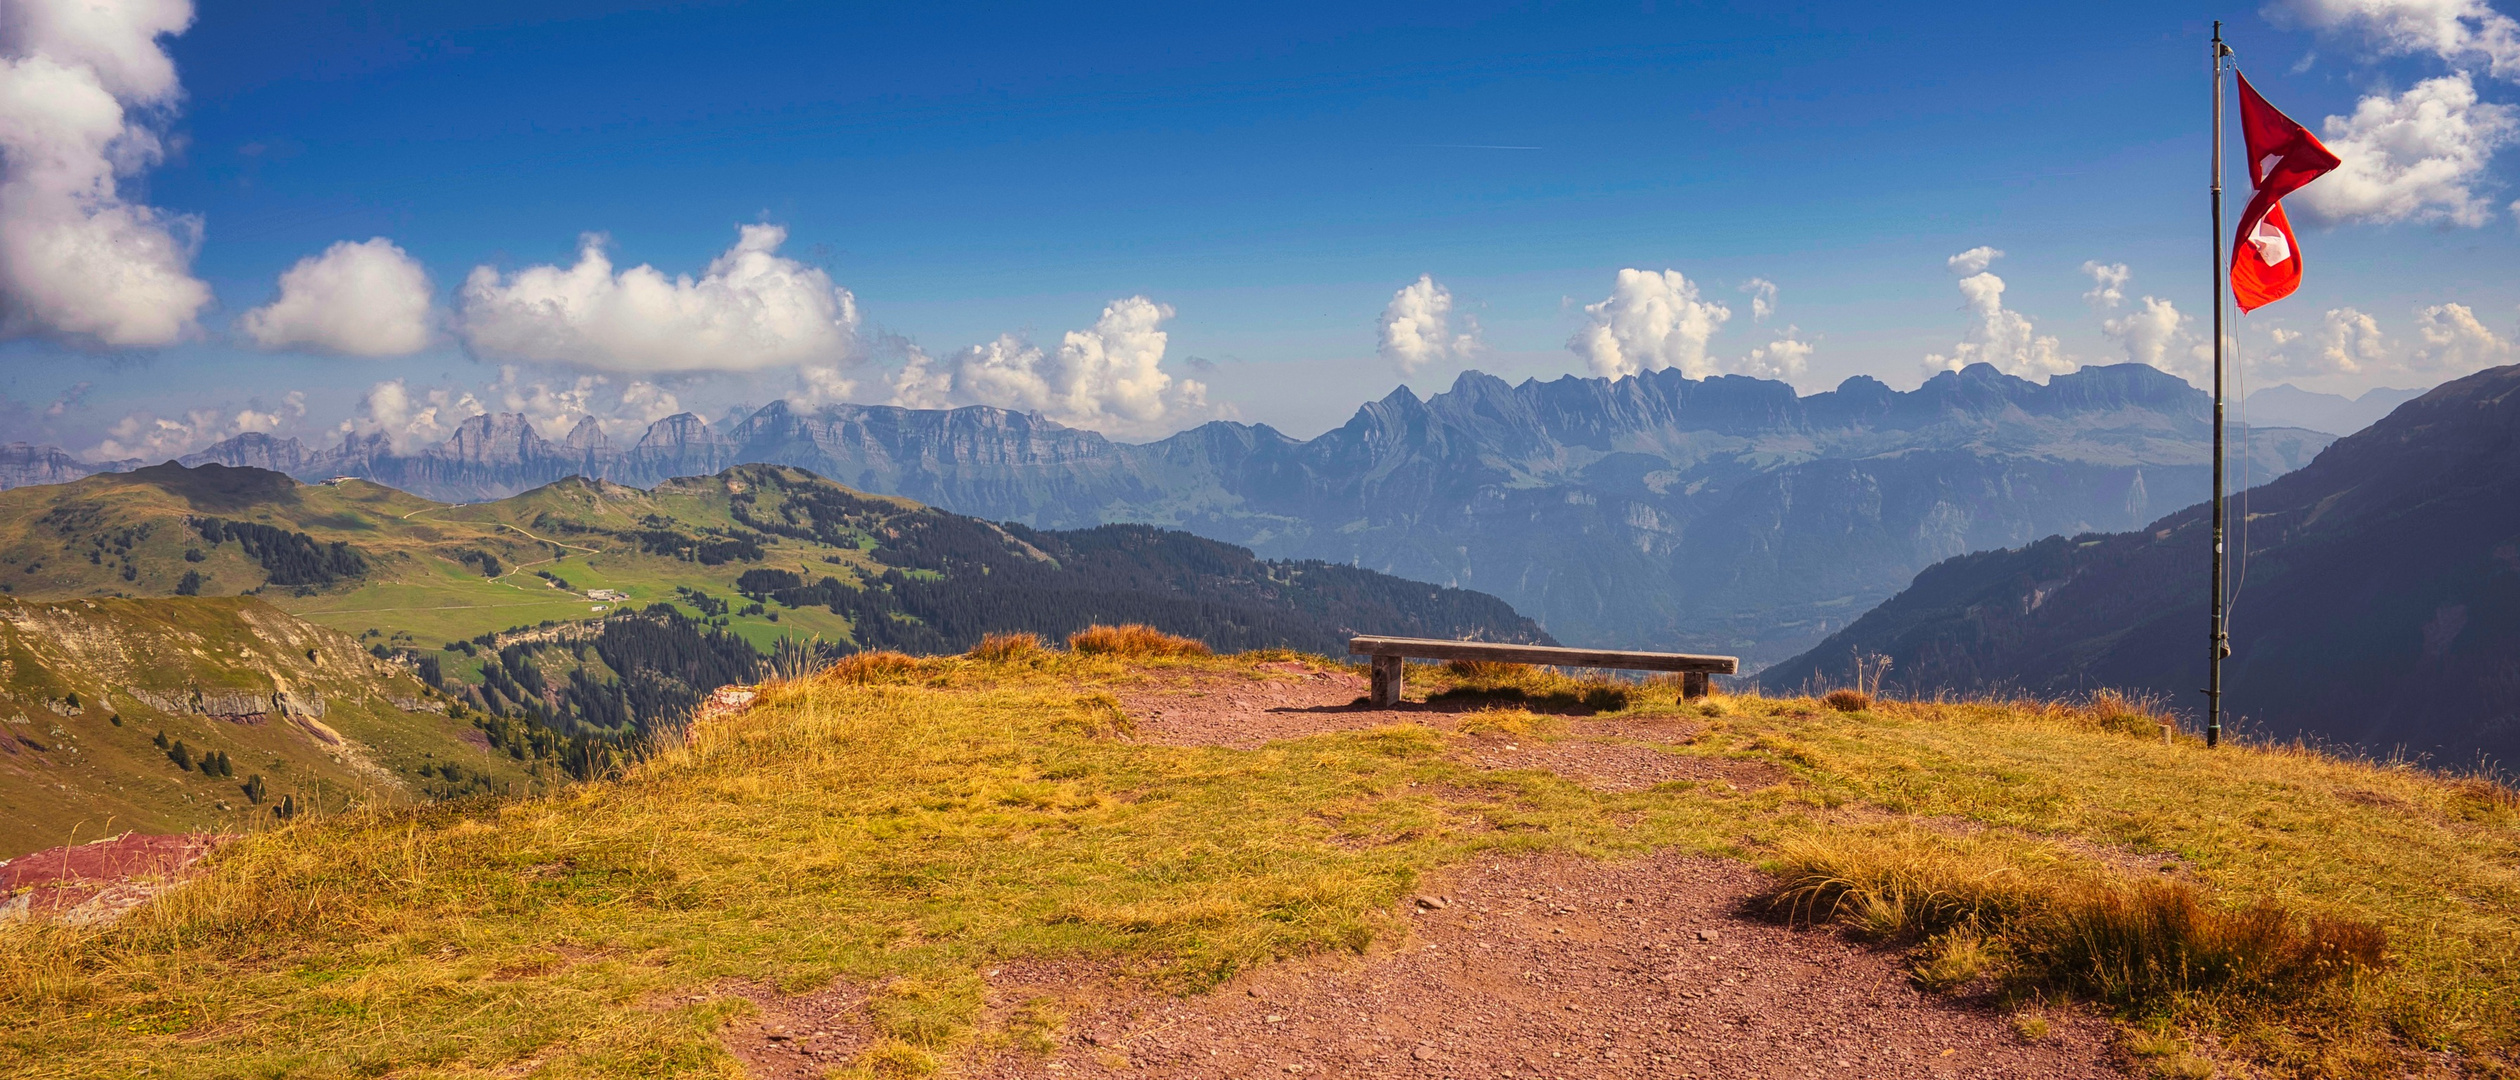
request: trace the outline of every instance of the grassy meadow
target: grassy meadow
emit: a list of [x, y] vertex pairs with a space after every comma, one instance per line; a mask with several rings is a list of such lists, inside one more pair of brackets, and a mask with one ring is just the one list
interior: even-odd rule
[[738, 1071], [716, 1034], [749, 1012], [742, 988], [812, 991], [842, 979], [870, 989], [874, 1043], [843, 1075], [953, 1075], [978, 1056], [1020, 1049], [1053, 1015], [985, 1009], [988, 970], [1012, 957], [1080, 957], [1184, 994], [1281, 957], [1370, 951], [1407, 937], [1398, 903], [1426, 876], [1479, 859], [1550, 850], [1613, 860], [1667, 847], [1757, 861], [1777, 872], [1776, 917], [1834, 924], [1902, 953], [1921, 981], [2024, 1003], [2074, 995], [2116, 1016], [2141, 1066], [2168, 1075], [2352, 1076], [2424, 1071], [2509, 1075], [2520, 1030], [2520, 808], [2501, 786], [2272, 748], [2205, 749], [2113, 698], [2074, 707], [1727, 696], [1682, 703], [1671, 685], [1586, 683], [1504, 667], [1432, 671], [1418, 687], [1492, 699], [1469, 723], [1546, 739], [1579, 737], [1535, 714], [1577, 700], [1672, 730], [1661, 752], [1771, 762], [1786, 779], [1756, 791], [1701, 781], [1609, 794], [1539, 771], [1483, 771], [1446, 754], [1452, 735], [1416, 723], [1303, 738], [1246, 750], [1140, 744], [1113, 690], [1186, 675], [1266, 681], [1268, 653], [1212, 658], [1109, 639], [1095, 652], [997, 641], [963, 658], [856, 657], [818, 675], [770, 684], [753, 710], [700, 724], [621, 776], [534, 797], [352, 812], [265, 831], [221, 849], [199, 878], [111, 927], [0, 927], [0, 1069], [17, 1076], [728, 1076]]

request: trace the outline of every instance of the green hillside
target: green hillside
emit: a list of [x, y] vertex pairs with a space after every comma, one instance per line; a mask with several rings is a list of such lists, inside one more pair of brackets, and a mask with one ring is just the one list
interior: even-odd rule
[[1093, 623], [1144, 623], [1228, 649], [1288, 647], [1335, 652], [1356, 631], [1543, 642], [1548, 636], [1493, 597], [1320, 562], [1262, 562], [1242, 548], [1138, 525], [1060, 532], [991, 524], [892, 498], [865, 495], [798, 469], [751, 465], [640, 489], [575, 477], [489, 504], [437, 504], [362, 480], [308, 486], [263, 469], [167, 465], [0, 493], [0, 592], [28, 598], [252, 594], [305, 619], [349, 633], [378, 656], [398, 656], [475, 708], [593, 736], [620, 737], [686, 710], [713, 686], [756, 678], [759, 658], [783, 640], [819, 641], [824, 651], [887, 648], [926, 654], [960, 652], [990, 632], [1027, 631], [1059, 638]]
[[121, 832], [239, 831], [274, 822], [285, 812], [338, 810], [354, 802], [399, 802], [481, 792], [531, 791], [562, 774], [554, 754], [508, 753], [473, 718], [510, 733], [477, 714], [455, 719], [404, 667], [375, 658], [344, 634], [305, 623], [255, 599], [225, 598], [79, 600], [42, 603], [0, 598], [0, 844], [0, 857]]

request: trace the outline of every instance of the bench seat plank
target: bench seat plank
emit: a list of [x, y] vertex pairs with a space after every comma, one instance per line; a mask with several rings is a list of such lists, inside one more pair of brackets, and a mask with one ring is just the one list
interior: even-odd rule
[[1650, 652], [1605, 650], [1374, 636], [1353, 637], [1349, 652], [1357, 654], [1439, 660], [1478, 660], [1560, 666], [1587, 667], [1730, 675], [1739, 673], [1739, 662], [1737, 657]]

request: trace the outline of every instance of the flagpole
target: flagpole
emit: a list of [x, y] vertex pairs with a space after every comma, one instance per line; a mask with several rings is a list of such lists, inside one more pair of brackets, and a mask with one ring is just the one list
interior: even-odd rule
[[2220, 37], [2220, 20], [2214, 22], [2212, 45], [2213, 135], [2211, 177], [2213, 316], [2212, 551], [2208, 698], [2210, 704], [2205, 744], [2210, 748], [2218, 746], [2221, 726], [2222, 662], [2229, 652], [2225, 610], [2225, 423], [2223, 214], [2222, 207], [2223, 147], [2221, 134], [2223, 109], [2222, 77], [2228, 49]]

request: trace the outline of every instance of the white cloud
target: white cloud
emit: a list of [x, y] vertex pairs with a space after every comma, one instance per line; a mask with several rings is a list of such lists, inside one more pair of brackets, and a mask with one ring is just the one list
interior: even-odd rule
[[1716, 373], [1708, 358], [1708, 341], [1732, 315], [1722, 302], [1700, 299], [1699, 288], [1674, 269], [1657, 272], [1624, 268], [1618, 272], [1611, 297], [1583, 308], [1591, 323], [1568, 341], [1568, 348], [1586, 361], [1597, 376], [1616, 378], [1650, 371], [1676, 368], [1691, 379]]
[[2520, 22], [2493, 10], [2484, 0], [2273, 0], [2262, 12], [2277, 25], [2300, 26], [2328, 35], [2353, 37], [2367, 50], [2382, 55], [2433, 55], [2454, 64], [2483, 64], [2498, 78], [2520, 77]]
[[851, 399], [857, 388], [856, 380], [848, 378], [837, 365], [811, 365], [798, 370], [798, 391], [790, 397], [797, 404], [808, 408], [831, 403], [845, 402]]
[[0, 332], [10, 336], [43, 335], [101, 346], [155, 346], [175, 343], [194, 331], [197, 315], [212, 299], [208, 286], [190, 274], [199, 221], [124, 200], [119, 182], [162, 161], [164, 148], [156, 123], [182, 97], [174, 68], [157, 39], [182, 32], [192, 21], [190, 0], [17, 0], [0, 13], [0, 203]]
[[2455, 303], [2446, 303], [2421, 309], [2417, 312], [2419, 345], [2411, 359], [2415, 366], [2437, 372], [2463, 374], [2489, 366], [2508, 363], [2513, 359], [2513, 344], [2483, 325], [2469, 307]]
[[1454, 300], [1449, 290], [1426, 274], [1395, 292], [1380, 319], [1378, 352], [1404, 376], [1413, 374], [1436, 360], [1468, 358], [1478, 347], [1476, 323], [1464, 316], [1464, 332], [1455, 335], [1450, 324]]
[[918, 349], [910, 348], [908, 364], [893, 379], [894, 403], [912, 407], [937, 408], [960, 404], [977, 404], [1038, 413], [1060, 423], [1115, 434], [1152, 433], [1179, 419], [1213, 414], [1202, 382], [1175, 378], [1159, 367], [1169, 338], [1161, 326], [1174, 310], [1140, 295], [1110, 302], [1092, 327], [1066, 333], [1053, 353], [1011, 334], [965, 350], [941, 365]]
[[297, 348], [360, 357], [406, 356], [428, 346], [432, 333], [432, 288], [422, 265], [383, 236], [363, 242], [337, 242], [320, 254], [302, 259], [278, 278], [279, 296], [270, 304], [248, 312], [239, 320], [239, 328], [265, 349]]
[[2479, 188], [2493, 153], [2520, 133], [2514, 107], [2480, 102], [2468, 74], [2463, 73], [2427, 80], [2394, 97], [2384, 94], [2362, 97], [2352, 116], [2328, 116], [2323, 125], [2326, 144], [2342, 159], [2339, 167], [2289, 199], [2316, 220], [2330, 223], [2422, 221], [2477, 226], [2489, 219], [2493, 210]]
[[2096, 307], [2115, 308], [2121, 306], [2124, 300], [2124, 287], [2131, 278], [2129, 267], [2125, 263], [2105, 264], [2095, 261], [2085, 261], [2081, 270], [2094, 280], [2094, 288], [2082, 295], [2086, 302]]
[[2312, 372], [2350, 375], [2360, 373], [2366, 366], [2384, 363], [2388, 358], [2388, 350], [2377, 320], [2350, 307], [2326, 311], [2320, 339], [2319, 365]]
[[249, 432], [270, 432], [305, 415], [305, 393], [291, 391], [276, 408], [254, 403], [233, 412], [214, 408], [197, 408], [172, 418], [143, 413], [128, 414], [109, 429], [105, 438], [85, 455], [90, 460], [113, 460], [135, 458], [152, 463], [176, 458], [227, 438]]
[[483, 357], [561, 363], [622, 372], [743, 371], [791, 365], [836, 365], [852, 358], [858, 319], [853, 297], [821, 270], [776, 254], [787, 237], [784, 228], [771, 225], [742, 226], [738, 243], [711, 263], [701, 278], [672, 278], [646, 264], [616, 273], [599, 237], [587, 236], [574, 267], [534, 266], [504, 276], [489, 266], [476, 267], [461, 289], [461, 329], [467, 343]]
[[1923, 363], [1927, 374], [1959, 370], [1975, 363], [1986, 362], [2008, 373], [2025, 377], [2069, 373], [2079, 365], [2062, 354], [2057, 337], [2037, 335], [2031, 320], [2003, 306], [2004, 281], [1987, 269], [2004, 252], [1981, 245], [1948, 258], [1947, 267], [1960, 276], [1957, 286], [1974, 321], [1951, 355], [1930, 354]]
[[891, 381], [893, 392], [890, 404], [919, 409], [940, 409], [952, 406], [953, 374], [951, 370], [938, 368], [933, 358], [913, 344], [906, 347], [907, 360], [903, 368]]
[[361, 415], [340, 425], [343, 433], [384, 434], [395, 453], [411, 453], [442, 443], [467, 418], [490, 411], [478, 397], [469, 391], [442, 387], [415, 392], [401, 379], [376, 383], [365, 398]]
[[1775, 311], [1779, 288], [1774, 282], [1763, 278], [1753, 277], [1740, 286], [1741, 291], [1751, 296], [1751, 308], [1754, 322], [1765, 322]]
[[1767, 345], [1755, 348], [1737, 364], [1731, 366], [1735, 373], [1761, 378], [1792, 382], [1805, 374], [1814, 345], [1796, 338], [1796, 329], [1788, 327], [1783, 336]]
[[2203, 352], [2201, 360], [2189, 327], [2191, 319], [2177, 310], [2171, 301], [2145, 295], [2130, 312], [2103, 321], [2103, 332], [2125, 349], [2130, 362], [2142, 363], [2200, 384], [2211, 381], [2210, 351]]
[[1995, 259], [2002, 258], [2005, 252], [1982, 244], [1947, 258], [1947, 266], [1954, 274], [1966, 277], [1985, 272]]

